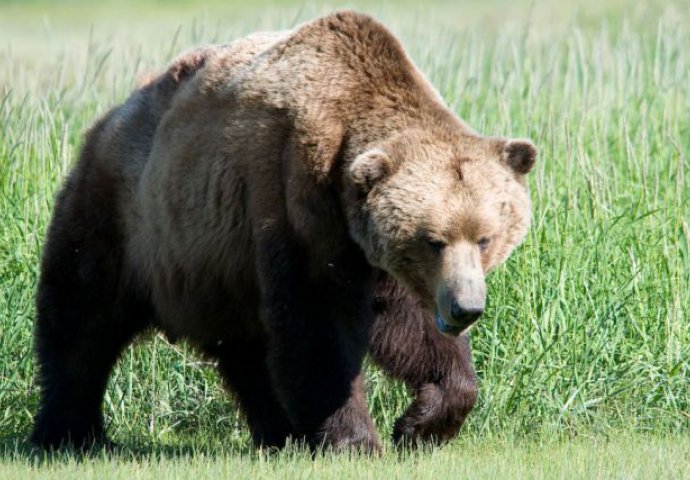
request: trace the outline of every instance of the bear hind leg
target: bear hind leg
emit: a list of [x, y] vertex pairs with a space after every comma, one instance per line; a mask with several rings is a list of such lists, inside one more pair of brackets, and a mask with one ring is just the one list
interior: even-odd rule
[[[36, 352], [39, 366], [40, 406], [34, 421], [34, 427], [31, 437], [32, 443], [43, 448], [56, 448], [67, 445], [82, 448], [97, 443], [107, 442], [104, 431], [101, 405], [110, 373], [121, 352], [144, 325], [115, 320], [112, 309], [105, 308], [101, 311], [73, 309], [69, 312], [51, 311], [39, 316], [35, 334]], [[77, 316], [82, 316], [89, 322], [75, 322]], [[117, 324], [120, 328], [109, 328], [109, 324]]]
[[37, 318], [35, 326], [34, 348], [37, 356], [40, 403], [30, 440], [33, 444], [42, 448], [56, 448], [69, 445], [79, 448], [87, 447], [96, 442], [105, 441], [101, 405], [110, 372], [121, 352], [149, 322], [151, 313], [148, 303], [124, 291], [120, 284], [119, 263], [113, 256], [115, 249], [96, 249], [98, 242], [81, 243], [77, 246], [54, 236], [46, 246], [37, 296]]

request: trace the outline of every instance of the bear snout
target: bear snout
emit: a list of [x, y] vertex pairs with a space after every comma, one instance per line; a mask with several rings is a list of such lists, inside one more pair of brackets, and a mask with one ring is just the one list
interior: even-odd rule
[[485, 300], [484, 295], [478, 295], [470, 297], [464, 295], [460, 297], [449, 295], [450, 298], [442, 305], [437, 305], [437, 317], [441, 317], [436, 322], [438, 327], [442, 320], [446, 327], [439, 329], [444, 333], [461, 333], [475, 323], [484, 312]]
[[484, 312], [484, 306], [472, 305], [464, 305], [454, 299], [451, 304], [450, 314], [453, 322], [462, 325], [469, 326], [475, 322]]
[[447, 283], [439, 288], [436, 304], [436, 326], [443, 334], [458, 335], [475, 323], [484, 312], [486, 297], [486, 291], [484, 279], [472, 275], [471, 278], [456, 278], [449, 286]]

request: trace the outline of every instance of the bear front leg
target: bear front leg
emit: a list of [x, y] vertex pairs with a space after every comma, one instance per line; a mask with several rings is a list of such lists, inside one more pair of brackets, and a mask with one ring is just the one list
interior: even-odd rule
[[374, 361], [388, 374], [403, 381], [415, 394], [415, 398], [404, 414], [395, 423], [393, 436], [396, 443], [412, 445], [418, 442], [445, 442], [456, 436], [469, 413], [474, 407], [478, 395], [476, 378], [471, 359], [469, 337], [464, 334], [455, 339], [446, 337], [438, 332], [430, 315], [393, 279], [387, 275], [381, 274], [374, 299], [376, 318], [370, 334], [370, 353]]
[[298, 436], [305, 438], [312, 450], [327, 449], [338, 451], [352, 449], [367, 452], [379, 452], [380, 442], [367, 408], [361, 377], [362, 362], [367, 348], [369, 328], [372, 320], [371, 295], [373, 288], [369, 266], [358, 259], [334, 259], [324, 274], [307, 268], [309, 264], [307, 253], [289, 241], [289, 236], [282, 236], [280, 242], [263, 242], [256, 245], [263, 305], [262, 320], [268, 333], [269, 345], [267, 364], [275, 392]]
[[350, 396], [344, 406], [338, 409], [334, 414], [330, 415], [312, 439], [312, 444], [319, 447], [327, 446], [339, 451], [350, 449], [360, 450], [368, 454], [381, 452], [381, 443], [367, 408], [365, 391], [361, 372], [351, 382]]
[[263, 339], [242, 339], [244, 340], [224, 344], [216, 353], [218, 360], [218, 368], [227, 389], [233, 393], [245, 415], [251, 434], [255, 447], [274, 448], [280, 448], [284, 447], [289, 437], [294, 436], [294, 430], [283, 408], [277, 400], [266, 365], [266, 346]]

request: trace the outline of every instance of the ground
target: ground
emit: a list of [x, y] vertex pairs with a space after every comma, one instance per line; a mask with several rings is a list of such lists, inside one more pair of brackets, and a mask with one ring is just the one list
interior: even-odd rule
[[[688, 463], [690, 428], [690, 230], [690, 123], [689, 3], [629, 0], [564, 2], [554, 0], [461, 2], [441, 1], [420, 9], [412, 0], [365, 7], [391, 27], [452, 108], [482, 133], [531, 137], [540, 149], [540, 161], [529, 179], [535, 218], [529, 237], [508, 262], [489, 277], [488, 311], [473, 332], [473, 349], [480, 382], [480, 399], [460, 438], [444, 449], [401, 457], [388, 448], [382, 459], [321, 458], [313, 462], [305, 452], [289, 452], [273, 457], [250, 449], [246, 428], [219, 385], [215, 373], [183, 346], [170, 346], [159, 336], [127, 351], [113, 377], [105, 401], [106, 424], [123, 451], [114, 455], [96, 452], [89, 462], [66, 453], [47, 460], [30, 452], [24, 442], [37, 401], [31, 339], [38, 254], [55, 192], [79, 146], [83, 131], [97, 114], [124, 98], [139, 76], [162, 66], [178, 52], [198, 43], [228, 40], [251, 31], [284, 27], [329, 11], [331, 6], [260, 0], [239, 7], [240, 1], [173, 2], [98, 1], [0, 1], [0, 478], [65, 476], [129, 478], [164, 476], [175, 478], [211, 476], [218, 473], [271, 477], [301, 476], [340, 477], [418, 476], [570, 477], [681, 478]], [[369, 406], [384, 437], [410, 398], [401, 386], [369, 369]]]
[[165, 479], [193, 478], [197, 480], [222, 478], [243, 479], [270, 479], [315, 478], [340, 480], [369, 478], [384, 479], [432, 478], [437, 479], [521, 479], [585, 479], [618, 478], [647, 480], [651, 478], [670, 480], [687, 478], [687, 466], [690, 461], [690, 443], [688, 439], [643, 436], [639, 434], [608, 439], [579, 438], [562, 441], [547, 440], [527, 442], [486, 437], [466, 439], [450, 448], [397, 455], [389, 452], [381, 458], [327, 456], [314, 461], [302, 451], [287, 451], [273, 456], [263, 452], [239, 453], [220, 446], [200, 447], [139, 449], [131, 448], [118, 455], [97, 453], [86, 461], [65, 454], [48, 460], [31, 458], [20, 453], [6, 454], [0, 460], [0, 478], [85, 478], [134, 480], [146, 478]]

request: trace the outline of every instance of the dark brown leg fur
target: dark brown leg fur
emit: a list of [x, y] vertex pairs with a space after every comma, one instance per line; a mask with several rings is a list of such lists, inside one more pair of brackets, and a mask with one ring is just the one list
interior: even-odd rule
[[31, 439], [39, 447], [54, 448], [66, 444], [82, 447], [104, 439], [101, 403], [110, 371], [121, 351], [150, 320], [151, 311], [147, 304], [127, 290], [121, 278], [122, 244], [110, 196], [115, 182], [106, 182], [88, 194], [79, 191], [80, 182], [72, 177], [59, 197], [43, 254], [41, 273], [37, 296], [37, 318], [35, 328], [35, 347], [39, 369], [40, 405]]
[[377, 287], [374, 303], [374, 308], [377, 316], [370, 335], [370, 353], [373, 359], [386, 373], [405, 382], [415, 393], [415, 398], [403, 416], [396, 421], [393, 437], [396, 443], [413, 444], [420, 441], [430, 441], [443, 442], [453, 438], [457, 434], [476, 401], [477, 395], [476, 379], [471, 360], [469, 338], [466, 334], [454, 339], [443, 336], [435, 328], [431, 316], [390, 277], [382, 275]]
[[[104, 438], [101, 403], [110, 371], [121, 351], [151, 320], [152, 310], [147, 301], [128, 288], [122, 272], [124, 243], [117, 206], [123, 180], [118, 164], [144, 162], [151, 142], [131, 143], [130, 138], [152, 138], [158, 123], [178, 85], [203, 66], [207, 52], [198, 50], [178, 58], [167, 72], [142, 87], [123, 108], [128, 112], [127, 121], [123, 121], [118, 107], [104, 116], [89, 132], [78, 164], [58, 197], [42, 258], [41, 274], [37, 295], [37, 318], [35, 328], [35, 349], [38, 363], [41, 398], [31, 439], [34, 444], [45, 447], [57, 447], [64, 444], [83, 446]], [[112, 133], [104, 140], [100, 134], [109, 127]], [[99, 158], [99, 152], [104, 152], [110, 158]], [[116, 128], [112, 124], [113, 117], [118, 118]]]
[[254, 444], [257, 446], [282, 448], [289, 437], [295, 435], [294, 429], [278, 399], [270, 381], [270, 376], [266, 363], [266, 346], [264, 341], [258, 341], [229, 345], [218, 353], [218, 367], [227, 389], [233, 393], [246, 417]]
[[[381, 448], [380, 442], [373, 423], [368, 411], [364, 386], [361, 374], [353, 379], [351, 395], [346, 404], [326, 421], [320, 433], [324, 445], [328, 445], [336, 451], [344, 451], [352, 449], [367, 454], [376, 454], [380, 452]], [[352, 419], [362, 419], [358, 422], [353, 422]]]
[[329, 269], [321, 276], [312, 279], [304, 267], [309, 264], [307, 253], [292, 235], [277, 229], [263, 229], [261, 239], [257, 244], [257, 259], [263, 290], [263, 320], [269, 337], [267, 363], [273, 388], [280, 403], [287, 413], [297, 435], [306, 439], [312, 449], [355, 450], [375, 452], [380, 450], [380, 442], [366, 407], [360, 376], [362, 362], [367, 350], [368, 328], [372, 321], [370, 292], [373, 286], [369, 267], [361, 257], [361, 253], [353, 247], [342, 256], [332, 260], [342, 269]]

